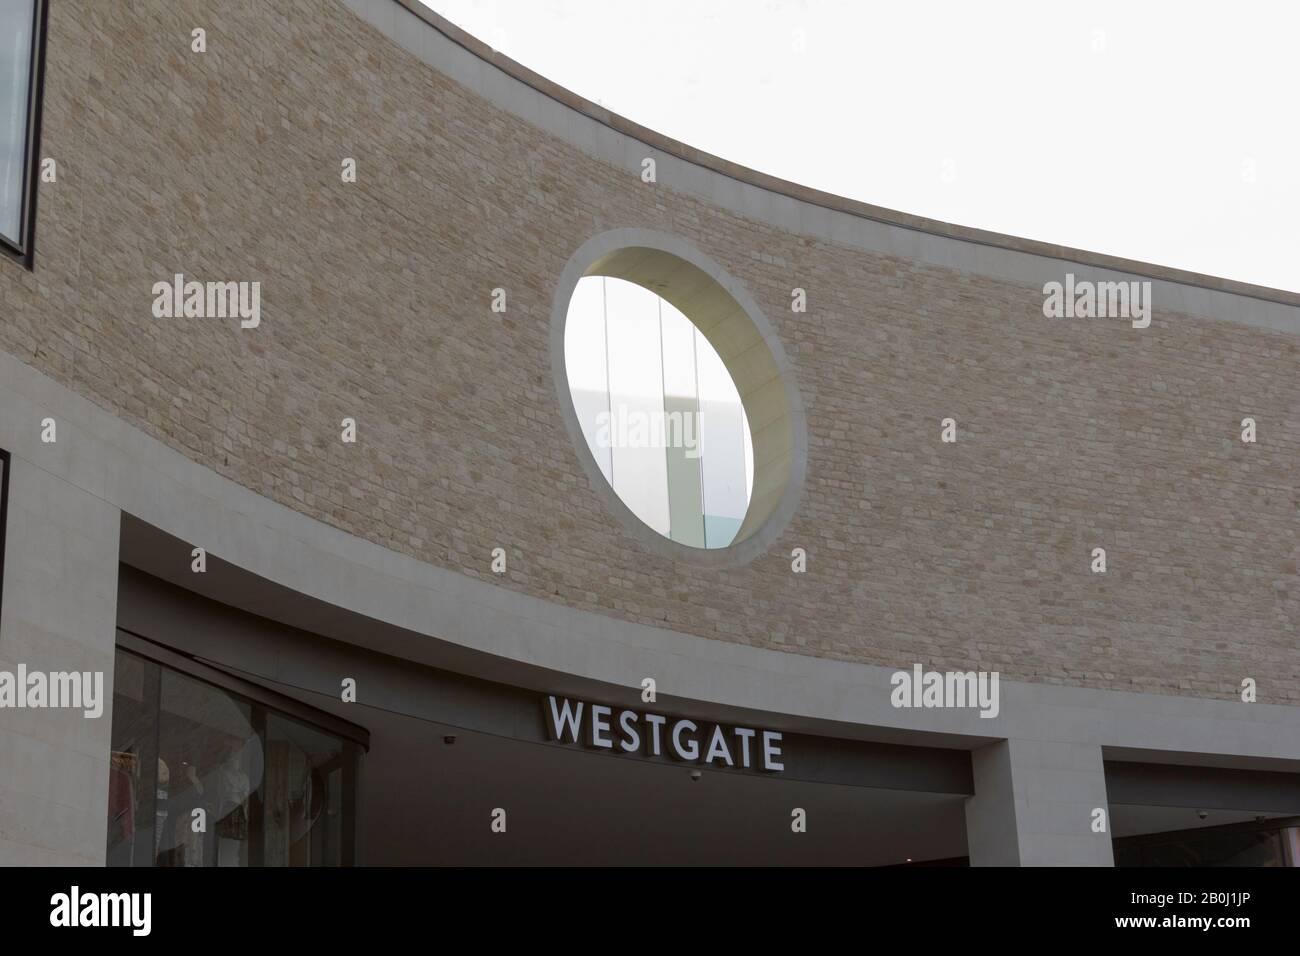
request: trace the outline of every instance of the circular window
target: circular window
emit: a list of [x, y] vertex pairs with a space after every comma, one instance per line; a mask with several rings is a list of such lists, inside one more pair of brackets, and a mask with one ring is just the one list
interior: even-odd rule
[[553, 309], [551, 346], [561, 407], [592, 485], [623, 524], [650, 549], [676, 559], [692, 556], [710, 566], [737, 566], [752, 560], [774, 540], [797, 507], [806, 459], [806, 436], [802, 406], [778, 338], [741, 285], [678, 237], [636, 229], [621, 229], [595, 236], [572, 256], [559, 282]]
[[589, 275], [578, 282], [570, 301], [565, 326], [565, 365], [574, 409], [588, 447], [605, 479], [633, 514], [663, 536], [692, 548], [724, 548], [733, 542], [749, 508], [753, 481], [753, 451], [748, 419], [737, 388], [716, 350], [684, 314], [653, 291], [624, 279]]

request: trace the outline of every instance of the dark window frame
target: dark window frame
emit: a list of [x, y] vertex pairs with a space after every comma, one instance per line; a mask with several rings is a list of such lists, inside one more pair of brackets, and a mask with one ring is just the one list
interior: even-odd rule
[[336, 737], [359, 744], [366, 753], [370, 748], [370, 734], [366, 728], [235, 675], [209, 663], [174, 650], [146, 636], [119, 626], [116, 631], [116, 646], [139, 657], [145, 658], [257, 705], [262, 706]]
[[0, 615], [2, 615], [3, 603], [3, 591], [5, 556], [5, 545], [7, 534], [8, 493], [11, 468], [11, 455], [6, 451], [0, 448]]
[[39, 176], [40, 150], [44, 93], [45, 63], [49, 0], [32, 0], [34, 9], [31, 71], [28, 103], [22, 215], [19, 229], [20, 238], [17, 246], [4, 236], [0, 236], [0, 251], [30, 271], [34, 271], [36, 212]]

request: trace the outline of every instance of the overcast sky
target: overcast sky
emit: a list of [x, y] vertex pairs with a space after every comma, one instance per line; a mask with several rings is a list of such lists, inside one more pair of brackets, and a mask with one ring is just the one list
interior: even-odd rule
[[1287, 2], [973, 2], [808, 0], [425, 0], [439, 13], [518, 62], [640, 124], [734, 162], [832, 193], [918, 215], [1295, 291], [1300, 283], [1300, 3]]

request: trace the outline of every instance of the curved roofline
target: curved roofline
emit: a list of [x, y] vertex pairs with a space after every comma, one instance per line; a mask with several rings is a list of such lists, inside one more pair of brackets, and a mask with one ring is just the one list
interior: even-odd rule
[[651, 130], [578, 95], [508, 57], [415, 0], [392, 0], [466, 51], [542, 95], [648, 147], [738, 181], [789, 198], [872, 221], [960, 241], [1044, 257], [1293, 306], [1300, 306], [1300, 292], [1293, 292], [1141, 261], [944, 222], [858, 201], [785, 180], [742, 166]]

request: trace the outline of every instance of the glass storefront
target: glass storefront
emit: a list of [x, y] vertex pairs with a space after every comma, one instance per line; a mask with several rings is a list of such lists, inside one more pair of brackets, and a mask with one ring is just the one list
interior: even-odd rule
[[337, 866], [353, 864], [356, 772], [360, 744], [188, 673], [120, 647], [116, 651], [109, 798], [108, 866]]
[[1260, 820], [1252, 823], [1190, 829], [1114, 839], [1113, 844], [1115, 866], [1124, 867], [1300, 867], [1300, 818]]

